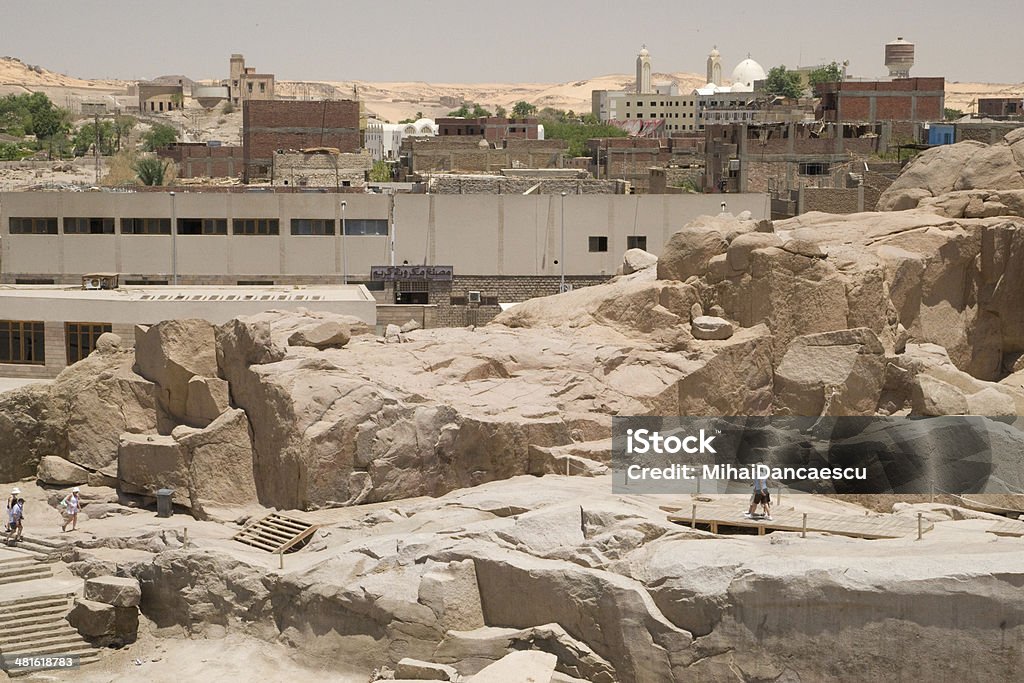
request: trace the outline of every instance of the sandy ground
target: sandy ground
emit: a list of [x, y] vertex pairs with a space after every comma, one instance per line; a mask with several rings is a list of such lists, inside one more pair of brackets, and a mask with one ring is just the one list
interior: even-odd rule
[[129, 681], [146, 681], [152, 683], [180, 683], [184, 681], [208, 681], [220, 683], [251, 683], [255, 681], [298, 681], [304, 683], [367, 683], [367, 674], [343, 674], [336, 671], [317, 667], [300, 660], [292, 648], [234, 634], [218, 639], [180, 639], [140, 633], [139, 641], [119, 650], [109, 652], [97, 663], [88, 665], [77, 671], [61, 672], [40, 672], [18, 679], [29, 681], [73, 681], [77, 683], [123, 683]]
[[51, 383], [53, 380], [42, 380], [30, 379], [10, 378], [4, 377], [0, 379], [0, 393], [20, 388], [29, 385], [34, 384]]

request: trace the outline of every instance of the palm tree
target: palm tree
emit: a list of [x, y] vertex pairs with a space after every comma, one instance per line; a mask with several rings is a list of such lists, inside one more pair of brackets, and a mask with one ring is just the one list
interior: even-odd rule
[[133, 166], [138, 178], [144, 185], [151, 186], [163, 185], [166, 172], [169, 166], [169, 162], [165, 164], [155, 157], [141, 157]]

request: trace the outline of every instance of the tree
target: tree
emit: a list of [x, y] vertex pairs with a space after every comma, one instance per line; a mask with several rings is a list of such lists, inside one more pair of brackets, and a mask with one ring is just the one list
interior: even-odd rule
[[165, 176], [169, 166], [169, 162], [162, 162], [159, 158], [151, 156], [146, 156], [138, 159], [132, 167], [136, 173], [139, 181], [148, 186], [164, 185]]
[[150, 130], [143, 134], [144, 149], [147, 151], [154, 151], [159, 148], [171, 144], [177, 140], [177, 132], [175, 128], [171, 126], [163, 124], [155, 124]]
[[813, 70], [808, 75], [808, 84], [813, 92], [819, 84], [837, 82], [842, 81], [842, 70], [840, 66], [836, 61], [832, 61], [831, 63]]
[[495, 111], [495, 116], [501, 118], [505, 118], [507, 115], [507, 110], [503, 107], [499, 105]]
[[789, 99], [799, 99], [803, 92], [799, 73], [788, 71], [784, 65], [780, 65], [769, 70], [765, 80], [765, 92], [770, 95], [779, 96]]
[[964, 116], [964, 114], [962, 110], [950, 108], [944, 108], [943, 112], [945, 120], [956, 120]]
[[391, 167], [387, 162], [381, 161], [375, 161], [369, 173], [369, 180], [372, 182], [390, 182], [392, 179]]
[[[463, 104], [459, 109], [449, 112], [448, 116], [452, 117], [473, 118], [483, 118], [492, 116], [491, 112], [480, 105], [476, 103], [471, 103], [467, 104]], [[472, 109], [469, 108], [471, 104]]]
[[122, 146], [122, 142], [128, 140], [131, 132], [134, 128], [137, 122], [133, 117], [125, 115], [117, 115], [114, 120], [115, 147], [116, 151], [120, 151]]
[[49, 139], [56, 135], [65, 131], [68, 126], [68, 117], [67, 112], [55, 106], [45, 94], [37, 92], [28, 96], [27, 107], [31, 120], [31, 131], [39, 142]]
[[97, 137], [97, 128], [93, 122], [87, 122], [80, 127], [73, 138], [73, 153], [77, 156], [85, 155], [97, 142], [98, 137], [100, 155], [110, 155], [114, 153], [115, 124], [108, 120], [101, 120], [99, 124], [99, 133]]
[[539, 121], [545, 128], [545, 138], [555, 140], [565, 140], [568, 145], [567, 155], [572, 156], [584, 156], [586, 152], [586, 141], [593, 138], [622, 137], [626, 136], [625, 132], [619, 128], [608, 124], [601, 124], [593, 116], [577, 117], [573, 113], [546, 107], [538, 116]]
[[525, 101], [520, 100], [515, 103], [512, 110], [514, 117], [523, 118], [536, 114], [538, 110], [536, 106]]

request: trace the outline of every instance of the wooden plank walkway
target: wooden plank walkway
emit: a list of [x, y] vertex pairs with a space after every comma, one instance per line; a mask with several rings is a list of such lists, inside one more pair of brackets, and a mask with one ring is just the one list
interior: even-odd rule
[[319, 526], [302, 519], [275, 512], [267, 516], [249, 524], [236, 534], [233, 539], [271, 553], [284, 553], [314, 533]]
[[1008, 520], [998, 521], [986, 531], [992, 533], [999, 536], [1024, 537], [1024, 522], [1006, 519]]
[[[663, 506], [663, 510], [669, 511], [668, 520], [678, 524], [710, 529], [711, 533], [718, 533], [721, 528], [742, 528], [757, 529], [760, 536], [770, 531], [811, 532], [825, 533], [867, 539], [887, 539], [900, 538], [919, 533], [919, 520], [891, 515], [879, 516], [862, 516], [812, 512], [806, 514], [806, 529], [804, 525], [804, 513], [787, 510], [773, 511], [773, 519], [747, 518], [743, 514], [742, 504], [696, 503], [696, 515], [692, 509]], [[921, 519], [921, 534], [933, 529], [933, 523]]]

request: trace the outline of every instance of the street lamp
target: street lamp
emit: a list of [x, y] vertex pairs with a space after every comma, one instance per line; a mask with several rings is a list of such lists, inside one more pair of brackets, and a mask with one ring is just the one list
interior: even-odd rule
[[342, 239], [343, 261], [343, 284], [348, 284], [348, 260], [346, 240], [346, 213], [347, 201], [341, 201], [341, 214], [342, 218], [341, 223]]
[[564, 201], [567, 194], [564, 190], [561, 194], [561, 224], [560, 255], [560, 283], [559, 292], [563, 294], [566, 290], [565, 283], [565, 229], [564, 216]]
[[171, 191], [169, 194], [171, 202], [171, 224], [172, 246], [172, 285], [177, 286], [178, 282], [177, 256], [176, 239], [177, 230], [176, 219], [175, 192]]

